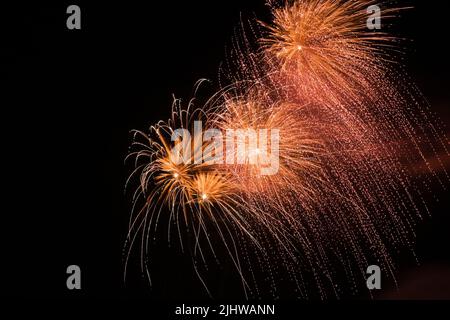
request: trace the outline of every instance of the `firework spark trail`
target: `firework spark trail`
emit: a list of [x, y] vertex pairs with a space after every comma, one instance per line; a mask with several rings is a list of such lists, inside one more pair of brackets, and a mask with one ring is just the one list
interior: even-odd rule
[[[270, 81], [278, 87], [285, 88], [285, 99], [318, 106], [321, 114], [327, 114], [330, 122], [336, 129], [333, 136], [321, 139], [327, 152], [323, 153], [322, 162], [329, 184], [316, 186], [313, 190], [324, 191], [327, 186], [333, 193], [328, 208], [319, 206], [313, 207], [312, 216], [327, 212], [332, 218], [326, 223], [318, 222], [319, 230], [327, 230], [326, 236], [338, 234], [335, 240], [345, 239], [342, 249], [350, 245], [362, 271], [367, 258], [360, 248], [375, 248], [372, 253], [383, 258], [383, 266], [393, 274], [393, 266], [385, 242], [399, 248], [405, 244], [411, 248], [415, 215], [420, 217], [419, 206], [423, 206], [421, 191], [416, 189], [407, 169], [420, 158], [432, 176], [434, 173], [423, 152], [424, 145], [430, 147], [435, 156], [442, 150], [448, 156], [447, 141], [431, 122], [428, 110], [415, 100], [420, 100], [420, 95], [398, 85], [396, 80], [404, 78], [391, 64], [389, 57], [380, 47], [387, 48], [394, 38], [381, 34], [374, 36], [364, 30], [366, 20], [362, 18], [370, 1], [291, 1], [286, 5], [273, 9], [275, 27], [267, 25], [269, 37], [261, 39], [268, 62]], [[342, 232], [327, 229], [327, 225], [337, 222], [346, 229]], [[333, 247], [333, 241], [319, 239], [313, 243], [323, 243], [327, 247]], [[319, 198], [324, 202], [330, 195], [322, 194]], [[446, 169], [439, 159], [441, 166], [448, 180]], [[390, 9], [387, 13], [394, 13], [398, 9]], [[305, 224], [317, 224], [312, 219]], [[318, 123], [317, 116], [312, 123]], [[348, 217], [344, 214], [356, 213]], [[339, 252], [342, 248], [332, 250]]]
[[[366, 29], [367, 7], [376, 2], [369, 0], [297, 0], [293, 1], [269, 1], [274, 23], [250, 24], [251, 35], [243, 33], [231, 54], [230, 68], [225, 72], [228, 85], [212, 97], [202, 109], [191, 110], [191, 102], [185, 111], [176, 103], [172, 120], [152, 127], [150, 136], [138, 132], [133, 146], [137, 149], [128, 156], [136, 159], [136, 170], [130, 175], [139, 177], [129, 229], [129, 251], [140, 234], [142, 270], [148, 269], [144, 262], [149, 254], [148, 238], [154, 236], [164, 207], [169, 209], [169, 239], [173, 220], [182, 249], [185, 230], [193, 230], [195, 241], [191, 254], [206, 265], [205, 250], [200, 246], [201, 238], [216, 257], [215, 245], [209, 238], [210, 231], [218, 234], [241, 278], [246, 296], [260, 294], [263, 288], [256, 280], [256, 273], [262, 272], [269, 281], [272, 294], [278, 297], [276, 277], [288, 273], [299, 297], [309, 297], [310, 282], [304, 274], [309, 273], [320, 298], [326, 298], [331, 291], [338, 298], [343, 292], [338, 275], [345, 274], [352, 293], [356, 291], [370, 261], [375, 261], [395, 280], [395, 262], [392, 256], [406, 247], [413, 253], [415, 225], [427, 208], [424, 195], [433, 181], [439, 181], [444, 188], [449, 177], [440, 155], [449, 158], [448, 141], [440, 125], [429, 111], [425, 100], [398, 65], [394, 64], [397, 39], [380, 31], [373, 32]], [[193, 121], [203, 119], [208, 128], [217, 128], [224, 132], [229, 129], [279, 130], [279, 169], [276, 175], [262, 176], [259, 171], [264, 164], [258, 147], [246, 154], [258, 161], [244, 164], [175, 164], [170, 137], [176, 128], [192, 128]], [[418, 177], [410, 170], [419, 164], [428, 173]], [[401, 9], [384, 9], [383, 19], [395, 16]], [[426, 158], [430, 155], [437, 159], [434, 168]], [[200, 142], [193, 145], [206, 150], [209, 145]], [[197, 270], [195, 257], [194, 267], [203, 285], [208, 287]], [[199, 150], [194, 149], [189, 157], [196, 158]], [[194, 135], [194, 141], [202, 138]]]
[[[251, 128], [260, 125], [269, 128], [277, 127], [281, 129], [282, 142], [280, 146], [280, 172], [275, 176], [262, 177], [255, 175], [251, 167], [227, 166], [222, 170], [229, 170], [243, 198], [248, 198], [248, 206], [253, 214], [259, 218], [259, 224], [266, 227], [271, 238], [276, 240], [277, 252], [285, 252], [287, 256], [298, 255], [308, 258], [314, 268], [328, 274], [330, 249], [340, 256], [344, 264], [349, 259], [345, 253], [349, 247], [361, 270], [367, 261], [363, 249], [368, 246], [374, 247], [384, 260], [384, 264], [389, 267], [391, 263], [383, 243], [368, 214], [374, 209], [368, 207], [363, 199], [371, 199], [369, 190], [375, 186], [383, 193], [387, 188], [369, 184], [372, 180], [363, 173], [371, 174], [384, 179], [382, 173], [364, 163], [364, 154], [373, 149], [361, 150], [355, 146], [342, 145], [342, 141], [353, 141], [353, 132], [326, 121], [319, 112], [313, 112], [313, 107], [309, 105], [304, 106], [271, 104], [265, 99], [246, 94], [252, 98], [251, 102], [237, 102], [228, 97], [225, 105], [229, 105], [219, 119], [219, 127], [227, 128], [235, 126]], [[333, 247], [330, 238], [336, 239], [337, 246]], [[380, 206], [379, 198], [370, 201]], [[263, 120], [265, 113], [272, 123]], [[359, 193], [361, 189], [366, 193], [363, 198]], [[285, 234], [295, 235], [291, 238], [286, 238]], [[333, 226], [340, 226], [332, 231]], [[346, 217], [344, 213], [352, 215]]]

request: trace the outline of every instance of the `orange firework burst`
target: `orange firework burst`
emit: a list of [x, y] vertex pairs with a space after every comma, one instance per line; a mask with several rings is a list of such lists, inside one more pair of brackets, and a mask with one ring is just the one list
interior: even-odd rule
[[[282, 70], [299, 77], [299, 82], [304, 90], [311, 92], [319, 90], [330, 91], [334, 94], [341, 93], [346, 97], [357, 97], [371, 86], [371, 82], [376, 81], [379, 77], [373, 78], [375, 71], [382, 73], [385, 66], [384, 62], [389, 60], [386, 50], [393, 47], [393, 42], [397, 39], [379, 30], [371, 31], [367, 30], [368, 7], [378, 2], [370, 0], [331, 1], [323, 0], [308, 0], [306, 1], [285, 1], [286, 4], [280, 7], [273, 7], [274, 24], [261, 23], [268, 31], [267, 36], [260, 40], [270, 60], [281, 65]], [[401, 9], [384, 9], [382, 13], [383, 19], [387, 19]]]
[[[175, 100], [171, 119], [167, 122], [161, 122], [151, 127], [149, 136], [139, 131], [134, 131], [132, 149], [126, 159], [134, 159], [135, 167], [128, 180], [127, 186], [136, 175], [140, 183], [133, 195], [133, 211], [129, 226], [127, 246], [126, 266], [133, 246], [138, 236], [141, 236], [141, 269], [146, 272], [150, 281], [151, 277], [148, 271], [147, 258], [149, 254], [149, 237], [154, 234], [161, 218], [168, 223], [169, 242], [172, 222], [176, 227], [182, 250], [184, 250], [182, 229], [186, 229], [194, 231], [194, 246], [188, 248], [194, 261], [198, 259], [206, 264], [204, 249], [200, 245], [201, 239], [205, 238], [211, 251], [215, 256], [215, 249], [209, 238], [211, 222], [220, 238], [241, 277], [245, 289], [247, 285], [243, 277], [235, 243], [226, 239], [237, 237], [236, 233], [231, 235], [230, 225], [239, 230], [238, 234], [243, 235], [257, 248], [259, 245], [251, 233], [250, 218], [245, 215], [248, 210], [241, 210], [244, 202], [235, 191], [235, 187], [230, 176], [225, 172], [221, 172], [203, 161], [203, 150], [207, 148], [208, 143], [203, 142], [203, 132], [190, 136], [176, 133], [177, 129], [191, 129], [195, 121], [206, 120], [203, 109], [194, 109], [192, 100], [186, 109], [182, 109], [180, 100]], [[164, 207], [169, 210], [169, 216], [160, 217]], [[173, 137], [178, 137], [174, 142]], [[203, 281], [199, 273], [199, 279]]]
[[[229, 172], [234, 178], [233, 180], [239, 190], [257, 196], [263, 194], [272, 196], [284, 191], [288, 186], [294, 185], [302, 195], [303, 200], [310, 198], [313, 191], [302, 185], [302, 181], [306, 181], [317, 174], [318, 162], [318, 156], [323, 150], [323, 146], [315, 133], [319, 128], [319, 124], [307, 120], [305, 112], [310, 112], [312, 108], [282, 101], [274, 101], [270, 98], [269, 89], [264, 90], [258, 89], [249, 91], [243, 96], [234, 97], [230, 96], [225, 97], [222, 111], [216, 114], [212, 123], [223, 131], [244, 129], [245, 151], [238, 148], [226, 151], [231, 158], [240, 158], [244, 152], [247, 159], [241, 163], [226, 164], [222, 167], [222, 171]], [[224, 145], [229, 146], [229, 140], [234, 140], [234, 136], [226, 136]], [[271, 166], [272, 172], [263, 169]]]

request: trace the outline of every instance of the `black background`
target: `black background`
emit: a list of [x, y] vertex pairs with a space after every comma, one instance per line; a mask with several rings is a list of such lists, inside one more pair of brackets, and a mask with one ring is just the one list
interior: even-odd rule
[[[134, 275], [124, 284], [123, 277], [122, 249], [126, 234], [130, 204], [122, 189], [129, 169], [122, 163], [127, 153], [131, 129], [145, 129], [155, 121], [168, 118], [173, 94], [186, 100], [191, 96], [194, 83], [202, 77], [212, 80], [211, 88], [216, 85], [218, 69], [242, 17], [267, 19], [269, 15], [263, 1], [206, 1], [148, 1], [141, 3], [81, 2], [53, 4], [42, 2], [33, 4], [1, 8], [2, 28], [1, 77], [7, 80], [2, 85], [2, 208], [0, 216], [1, 236], [1, 294], [9, 296], [42, 297], [140, 297], [166, 300], [206, 298], [205, 294], [180, 254], [163, 248], [158, 254], [161, 262], [155, 271], [156, 285], [151, 290], [144, 279], [140, 279], [138, 266], [134, 266]], [[448, 13], [442, 1], [409, 2], [415, 9], [404, 12], [393, 31], [411, 40], [403, 43], [407, 69], [435, 110], [448, 125], [450, 119], [450, 65], [447, 46], [449, 32]], [[412, 295], [417, 298], [450, 297], [449, 289], [450, 273], [449, 192], [436, 188], [438, 203], [431, 203], [433, 218], [425, 220], [418, 230], [417, 253], [421, 266], [417, 266], [411, 259], [401, 260], [400, 289], [409, 290], [412, 281], [420, 279], [424, 289]], [[77, 293], [66, 289], [66, 267], [73, 263], [82, 268], [82, 290]], [[77, 3], [82, 9], [82, 30], [66, 30], [66, 7]], [[225, 271], [216, 274], [221, 298], [239, 298], [242, 294], [232, 285], [225, 285], [232, 276]], [[391, 284], [386, 284], [386, 289], [378, 297], [408, 297], [409, 292], [392, 293]], [[367, 298], [366, 292], [355, 298]]]

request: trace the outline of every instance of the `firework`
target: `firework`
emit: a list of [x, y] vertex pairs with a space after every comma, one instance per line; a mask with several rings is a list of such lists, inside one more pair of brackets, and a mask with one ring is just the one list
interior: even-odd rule
[[[357, 99], [361, 97], [361, 92], [371, 93], [372, 82], [379, 80], [386, 71], [386, 62], [392, 61], [387, 53], [395, 47], [396, 38], [379, 30], [371, 31], [367, 29], [367, 8], [377, 2], [366, 0], [336, 1], [316, 0], [318, 1], [286, 1], [286, 4], [279, 7], [273, 6], [273, 24], [260, 23], [267, 29], [266, 36], [259, 40], [266, 53], [267, 58], [283, 71], [283, 76], [294, 76], [297, 82], [296, 87], [301, 89], [306, 94], [310, 93], [314, 94], [321, 90], [321, 96], [329, 98]], [[394, 16], [400, 9], [399, 8], [382, 10], [383, 21]]]
[[[374, 261], [395, 280], [396, 267], [392, 255], [405, 247], [413, 252], [414, 227], [427, 208], [420, 182], [427, 186], [434, 177], [444, 186], [449, 177], [441, 157], [448, 157], [448, 143], [437, 122], [432, 122], [424, 100], [399, 67], [392, 62], [396, 39], [388, 34], [366, 30], [367, 8], [373, 1], [296, 0], [271, 4], [273, 23], [258, 22], [264, 28], [257, 42], [261, 47], [255, 50], [245, 35], [243, 47], [236, 46], [234, 58], [237, 71], [229, 73], [230, 84], [211, 97], [202, 109], [194, 109], [190, 102], [184, 110], [177, 100], [173, 107], [172, 119], [152, 127], [149, 134], [135, 131], [132, 153], [136, 168], [130, 176], [129, 184], [137, 177], [137, 187], [133, 197], [133, 212], [129, 227], [127, 259], [133, 245], [140, 235], [142, 270], [148, 270], [149, 238], [155, 235], [160, 219], [167, 221], [169, 240], [174, 227], [182, 249], [186, 246], [185, 233], [194, 232], [194, 242], [187, 245], [197, 271], [197, 260], [206, 265], [206, 247], [216, 259], [216, 243], [210, 239], [212, 233], [220, 240], [240, 277], [246, 296], [257, 296], [260, 292], [256, 274], [263, 274], [273, 295], [278, 296], [276, 278], [287, 274], [300, 298], [308, 298], [312, 280], [320, 298], [326, 298], [330, 292], [338, 298], [345, 290], [339, 280], [344, 275], [351, 292], [357, 291], [370, 261]], [[383, 10], [383, 18], [392, 17], [400, 8]], [[213, 130], [220, 139], [205, 139], [207, 130]], [[420, 164], [422, 176], [415, 176], [410, 169]], [[243, 140], [230, 133], [245, 132]], [[204, 128], [196, 130], [196, 121], [202, 121]], [[426, 156], [432, 155], [436, 160], [432, 165]], [[268, 166], [275, 170], [266, 175]], [[197, 272], [206, 289], [207, 284]]]
[[[215, 256], [215, 248], [207, 235], [212, 232], [218, 234], [235, 266], [240, 275], [241, 269], [233, 238], [236, 234], [231, 234], [232, 242], [227, 241], [231, 233], [230, 225], [238, 229], [240, 234], [246, 236], [258, 248], [258, 244], [251, 232], [250, 218], [245, 216], [246, 210], [241, 210], [245, 203], [235, 191], [232, 177], [203, 161], [197, 162], [198, 158], [203, 160], [203, 150], [208, 147], [208, 143], [203, 142], [203, 132], [189, 137], [182, 134], [175, 134], [177, 129], [191, 129], [195, 121], [205, 119], [203, 109], [194, 109], [192, 100], [186, 109], [182, 109], [180, 100], [174, 100], [172, 118], [166, 122], [161, 122], [151, 127], [149, 135], [139, 131], [134, 131], [131, 151], [126, 160], [134, 158], [135, 168], [128, 179], [127, 186], [136, 176], [139, 182], [133, 196], [133, 211], [129, 226], [125, 271], [133, 244], [141, 236], [141, 267], [151, 281], [147, 260], [149, 253], [149, 239], [155, 235], [160, 219], [164, 219], [168, 226], [169, 242], [171, 238], [171, 226], [175, 225], [182, 250], [184, 250], [183, 233], [190, 229], [194, 234], [194, 245], [188, 248], [194, 259], [206, 263], [204, 248], [200, 247], [201, 238], [205, 238], [211, 252]], [[170, 212], [168, 216], [161, 217], [164, 208]], [[207, 229], [212, 225], [215, 231]], [[174, 136], [180, 138], [173, 141]], [[245, 287], [245, 279], [241, 278]]]

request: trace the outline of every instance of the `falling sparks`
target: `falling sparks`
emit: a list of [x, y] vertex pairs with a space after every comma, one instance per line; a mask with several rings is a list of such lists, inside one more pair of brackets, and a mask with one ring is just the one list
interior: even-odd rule
[[[142, 270], [148, 272], [149, 238], [154, 236], [160, 219], [167, 221], [169, 235], [176, 235], [184, 251], [185, 230], [193, 230], [195, 242], [188, 248], [202, 284], [208, 290], [207, 284], [197, 269], [198, 261], [207, 264], [207, 250], [220, 261], [210, 234], [217, 235], [238, 273], [247, 297], [262, 295], [255, 273], [264, 273], [273, 296], [279, 296], [276, 278], [286, 274], [299, 298], [308, 298], [314, 290], [321, 299], [332, 295], [339, 297], [348, 285], [351, 292], [357, 291], [370, 261], [374, 261], [395, 280], [396, 268], [393, 254], [405, 248], [413, 251], [414, 231], [417, 222], [427, 210], [425, 194], [432, 181], [439, 181], [444, 188], [449, 178], [444, 163], [449, 156], [447, 139], [428, 109], [420, 93], [395, 63], [388, 51], [396, 47], [394, 36], [366, 30], [367, 8], [374, 1], [362, 0], [295, 0], [271, 4], [273, 23], [259, 22], [263, 33], [256, 42], [261, 46], [254, 52], [237, 54], [236, 66], [246, 66], [229, 77], [235, 81], [214, 95], [202, 108], [194, 109], [191, 101], [185, 109], [175, 100], [171, 120], [152, 126], [149, 135], [136, 131], [128, 159], [135, 159], [135, 168], [126, 185], [135, 185], [127, 246], [126, 265], [133, 246], [140, 235]], [[211, 144], [203, 141], [202, 133], [194, 134], [191, 140], [171, 141], [170, 137], [179, 128], [192, 129], [196, 120], [203, 120], [207, 127], [221, 131], [245, 129], [279, 134], [276, 148], [266, 152], [274, 142], [266, 142], [265, 147], [246, 144], [248, 158], [241, 163], [213, 163], [196, 161]], [[265, 175], [260, 173], [277, 151], [277, 174]], [[230, 139], [226, 134], [223, 143], [227, 156], [242, 158], [239, 150], [228, 150]], [[401, 9], [384, 9], [383, 18], [391, 17]], [[420, 177], [413, 173], [420, 163]], [[178, 152], [177, 145], [190, 153]], [[432, 164], [428, 159], [429, 155], [437, 159]]]

